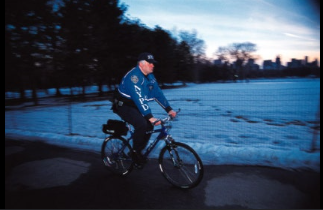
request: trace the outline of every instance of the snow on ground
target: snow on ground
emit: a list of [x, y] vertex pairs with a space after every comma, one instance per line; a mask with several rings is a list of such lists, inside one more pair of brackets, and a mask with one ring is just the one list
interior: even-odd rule
[[[173, 126], [171, 133], [175, 140], [186, 143], [194, 148], [202, 158], [204, 164], [215, 164], [258, 165], [278, 167], [289, 169], [305, 168], [320, 171], [320, 118], [319, 114], [320, 106], [319, 102], [320, 96], [320, 79], [274, 79], [272, 80], [251, 80], [247, 83], [240, 82], [236, 83], [189, 84], [185, 88], [165, 89], [164, 93], [175, 110], [182, 109], [176, 121], [172, 122]], [[41, 140], [50, 143], [74, 148], [90, 150], [100, 153], [101, 144], [105, 136], [100, 127], [109, 119], [120, 119], [110, 109], [112, 103], [108, 100], [100, 100], [88, 102], [73, 102], [65, 104], [59, 103], [55, 106], [55, 101], [51, 100], [52, 106], [33, 106], [5, 111], [5, 137], [33, 140]], [[151, 107], [155, 116], [161, 118], [167, 116], [157, 103], [151, 102]], [[159, 144], [151, 156], [157, 157], [158, 151], [163, 145]], [[17, 97], [16, 93], [7, 93], [7, 97]], [[48, 90], [47, 96], [52, 94], [54, 90]], [[91, 87], [87, 90], [95, 92], [95, 88]], [[43, 91], [39, 96], [46, 96]], [[153, 135], [151, 139], [157, 136]]]

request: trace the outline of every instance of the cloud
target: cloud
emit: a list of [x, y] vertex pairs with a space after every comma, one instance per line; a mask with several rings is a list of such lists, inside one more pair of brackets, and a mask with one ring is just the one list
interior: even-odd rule
[[[139, 0], [134, 3], [130, 0], [122, 0], [130, 4], [128, 12], [134, 17], [138, 17], [145, 24], [149, 27], [153, 28], [157, 25], [168, 31], [181, 30], [196, 30], [199, 38], [205, 41], [207, 56], [212, 57], [213, 53], [221, 46], [225, 46], [232, 43], [249, 41], [254, 43], [261, 48], [262, 52], [270, 51], [283, 52], [290, 52], [290, 50], [296, 50], [300, 52], [315, 50], [312, 54], [319, 54], [320, 48], [320, 27], [315, 18], [313, 19], [309, 11], [308, 5], [304, 1], [290, 0], [286, 0], [279, 4], [273, 0], [247, 0], [243, 1], [227, 0], [202, 0], [198, 1], [188, 0], [180, 0], [172, 1], [168, 0], [156, 1]], [[261, 57], [268, 59], [264, 54]], [[289, 57], [289, 55], [284, 56]]]
[[289, 33], [282, 33], [285, 35], [289, 37], [297, 38], [300, 39], [304, 39], [310, 41], [318, 41], [316, 39], [304, 37]]

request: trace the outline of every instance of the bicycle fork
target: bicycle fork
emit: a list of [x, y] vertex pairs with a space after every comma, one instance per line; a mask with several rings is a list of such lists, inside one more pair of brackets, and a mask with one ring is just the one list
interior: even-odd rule
[[165, 141], [167, 145], [167, 149], [169, 153], [171, 159], [173, 163], [174, 167], [179, 168], [180, 168], [181, 159], [179, 157], [178, 153], [176, 149], [176, 145], [173, 144], [174, 140], [171, 136], [168, 135], [165, 139]]

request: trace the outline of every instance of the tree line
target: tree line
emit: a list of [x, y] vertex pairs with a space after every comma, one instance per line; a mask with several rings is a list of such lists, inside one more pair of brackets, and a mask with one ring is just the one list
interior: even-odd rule
[[[195, 33], [182, 31], [176, 39], [168, 32], [157, 26], [153, 29], [148, 28], [138, 20], [132, 21], [125, 17], [126, 6], [121, 4], [116, 0], [66, 0], [58, 1], [46, 0], [42, 1], [36, 0], [21, 1], [17, 0], [5, 0], [5, 91], [19, 91], [21, 100], [25, 98], [25, 89], [31, 89], [35, 98], [37, 89], [50, 88], [56, 88], [56, 95], [61, 96], [60, 87], [67, 87], [84, 86], [96, 84], [99, 88], [99, 94], [103, 95], [102, 86], [107, 85], [111, 86], [117, 84], [126, 71], [130, 70], [136, 64], [139, 53], [147, 51], [152, 53], [159, 62], [155, 73], [161, 83], [170, 83], [178, 80], [187, 81], [193, 81], [191, 69], [195, 58], [199, 56], [198, 50], [194, 50], [199, 44]], [[190, 46], [185, 39], [195, 40], [194, 46]]]
[[[152, 29], [147, 27], [138, 20], [130, 20], [124, 15], [128, 7], [117, 0], [24, 0], [5, 0], [5, 91], [16, 91], [20, 93], [20, 100], [26, 100], [25, 91], [32, 90], [32, 98], [37, 104], [37, 89], [56, 88], [56, 96], [61, 96], [60, 88], [69, 86], [73, 96], [72, 87], [81, 87], [85, 95], [85, 87], [89, 85], [97, 85], [100, 97], [104, 94], [102, 85], [114, 86], [119, 83], [124, 74], [136, 65], [138, 55], [142, 52], [151, 52], [158, 61], [154, 72], [160, 84], [178, 82], [208, 82], [226, 78], [227, 67], [217, 67], [205, 58], [205, 42], [198, 38], [196, 31], [180, 31], [176, 36], [158, 26]], [[252, 43], [245, 43], [244, 48], [248, 53], [249, 57], [255, 50], [256, 46]], [[218, 52], [224, 56], [226, 51], [220, 47]], [[238, 53], [235, 59], [241, 59]]]

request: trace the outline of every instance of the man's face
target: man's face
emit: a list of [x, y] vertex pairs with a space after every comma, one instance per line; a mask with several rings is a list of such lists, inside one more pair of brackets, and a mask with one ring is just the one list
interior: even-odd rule
[[145, 75], [147, 75], [153, 72], [154, 68], [154, 64], [152, 63], [150, 63], [146, 61], [141, 61], [139, 64], [139, 66], [141, 70], [144, 74]]

